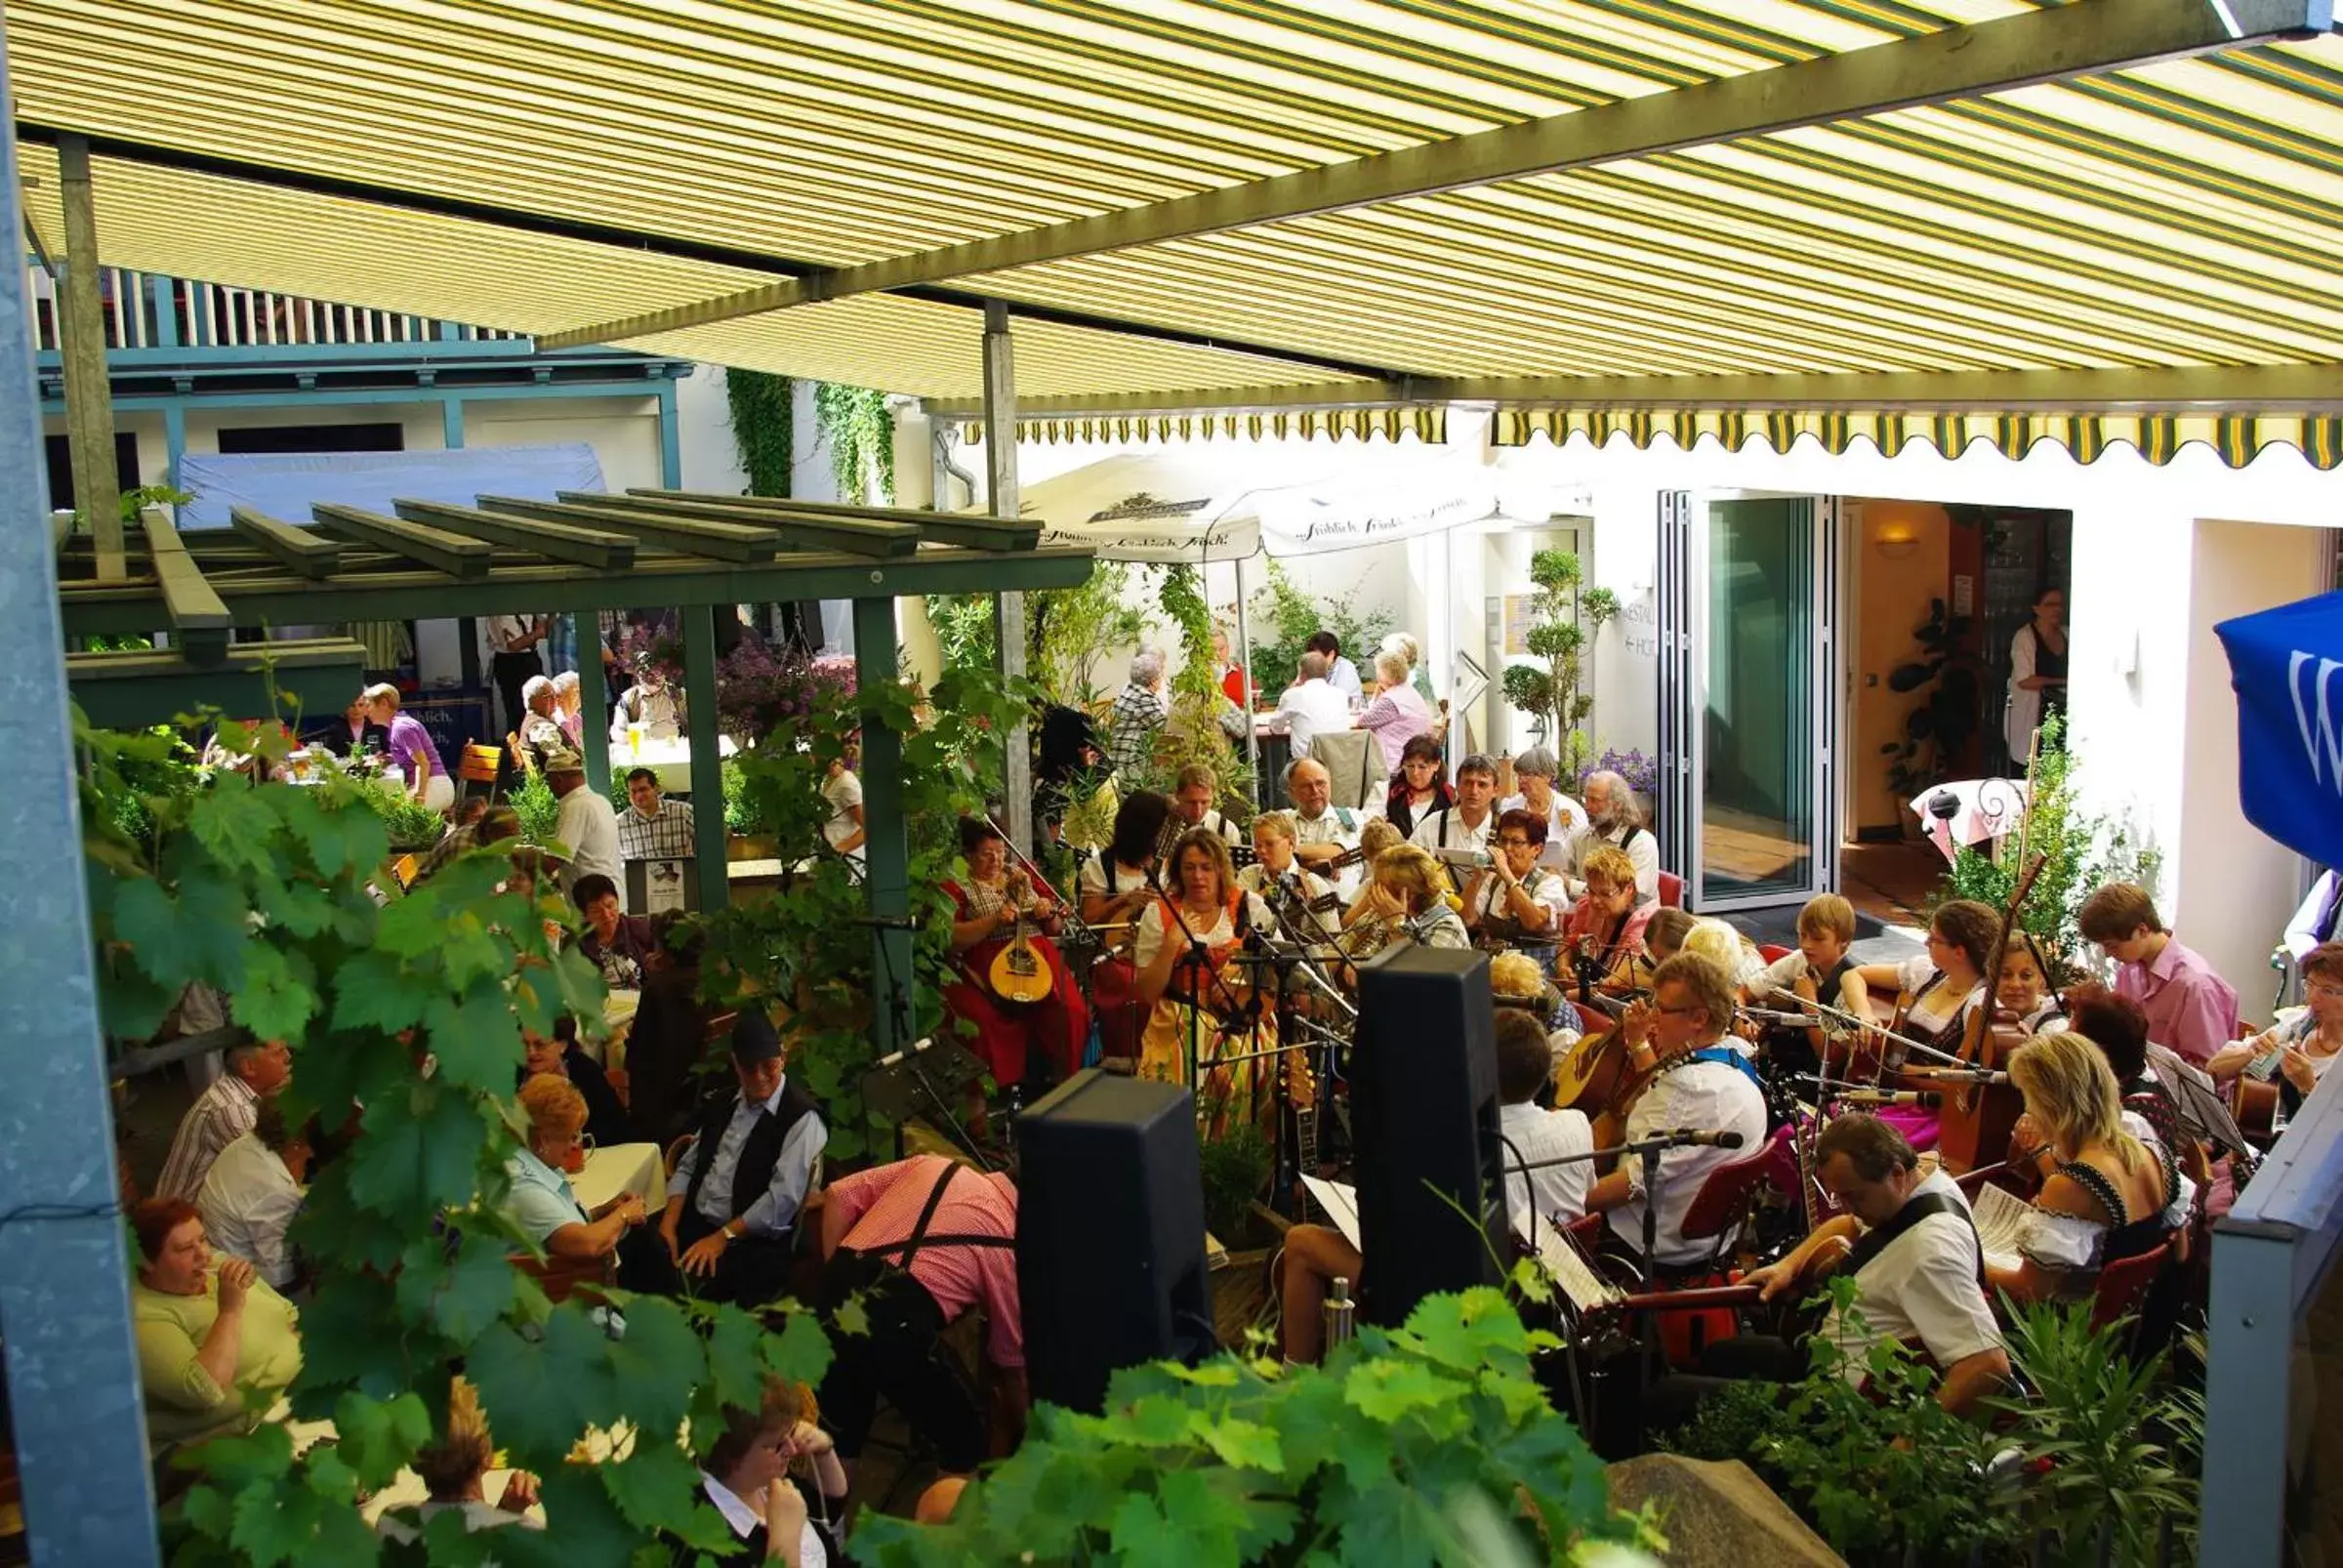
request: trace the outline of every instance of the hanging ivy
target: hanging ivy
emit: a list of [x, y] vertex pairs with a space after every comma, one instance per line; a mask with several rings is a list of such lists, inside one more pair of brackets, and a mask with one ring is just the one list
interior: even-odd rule
[[791, 495], [794, 455], [793, 380], [786, 376], [732, 368], [726, 372], [727, 400], [737, 452], [748, 478], [748, 494], [782, 498]]
[[884, 392], [822, 382], [815, 387], [815, 404], [818, 426], [829, 448], [840, 500], [861, 504], [876, 490], [881, 504], [893, 505], [895, 494], [893, 430]]

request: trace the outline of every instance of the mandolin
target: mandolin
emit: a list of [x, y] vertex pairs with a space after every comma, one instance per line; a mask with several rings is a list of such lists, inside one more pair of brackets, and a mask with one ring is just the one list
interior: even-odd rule
[[1026, 905], [1018, 905], [1010, 940], [993, 960], [988, 970], [989, 987], [1003, 1003], [1031, 1004], [1047, 999], [1054, 988], [1055, 976], [1048, 957], [1034, 944]]

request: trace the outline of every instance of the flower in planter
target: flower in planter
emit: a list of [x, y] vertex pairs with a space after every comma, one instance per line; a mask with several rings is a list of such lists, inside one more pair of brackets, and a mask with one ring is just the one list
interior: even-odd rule
[[1589, 762], [1577, 777], [1578, 793], [1583, 797], [1586, 778], [1595, 771], [1617, 772], [1637, 795], [1650, 796], [1656, 789], [1659, 768], [1655, 759], [1640, 749], [1631, 749], [1624, 752], [1608, 748], [1601, 756]]

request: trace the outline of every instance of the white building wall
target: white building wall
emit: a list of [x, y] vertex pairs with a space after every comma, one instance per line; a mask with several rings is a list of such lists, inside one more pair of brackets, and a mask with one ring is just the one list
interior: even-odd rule
[[[607, 490], [662, 485], [657, 399], [638, 397], [468, 400], [464, 412], [464, 442], [469, 448], [587, 442], [596, 449]], [[437, 413], [433, 409], [430, 447], [439, 446]], [[424, 449], [410, 428], [409, 450]]]
[[725, 382], [726, 372], [722, 367], [701, 363], [677, 383], [678, 459], [682, 488], [719, 494], [744, 494], [749, 484], [732, 430]]

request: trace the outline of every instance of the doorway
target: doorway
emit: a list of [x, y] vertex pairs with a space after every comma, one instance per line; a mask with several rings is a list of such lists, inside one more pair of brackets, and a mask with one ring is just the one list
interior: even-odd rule
[[1688, 907], [1715, 912], [1797, 904], [1835, 882], [1837, 849], [1833, 628], [1838, 606], [1836, 505], [1826, 497], [1680, 492], [1663, 497], [1660, 577], [1662, 754], [1657, 805], [1663, 859], [1684, 882]]

